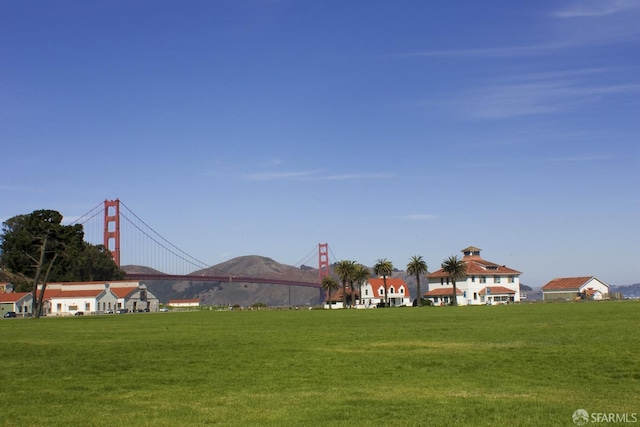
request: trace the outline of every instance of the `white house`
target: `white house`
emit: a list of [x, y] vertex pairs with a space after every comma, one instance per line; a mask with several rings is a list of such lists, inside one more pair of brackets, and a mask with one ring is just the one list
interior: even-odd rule
[[200, 300], [198, 299], [174, 299], [168, 301], [167, 305], [176, 308], [186, 308], [199, 307], [200, 305]]
[[[385, 286], [383, 277], [371, 278], [361, 287], [360, 306], [365, 308], [374, 307], [385, 302]], [[387, 299], [389, 306], [410, 306], [412, 302], [407, 284], [400, 278], [392, 278], [388, 277], [386, 280]]]
[[[499, 264], [482, 259], [480, 255], [481, 249], [471, 246], [462, 250], [463, 254], [462, 260], [466, 266], [466, 276], [456, 281], [457, 294], [456, 299], [458, 305], [488, 305], [520, 302], [520, 277], [521, 272]], [[428, 275], [428, 291], [423, 296], [437, 305], [449, 304], [453, 296], [453, 284], [444, 270], [440, 269]]]
[[610, 286], [593, 276], [580, 277], [558, 278], [552, 280], [542, 287], [543, 297], [543, 301], [561, 301], [581, 299], [601, 300], [607, 298], [609, 293], [609, 287]]
[[77, 312], [102, 313], [125, 309], [129, 311], [158, 311], [159, 303], [157, 297], [150, 292], [144, 284], [137, 281], [113, 281], [107, 282], [102, 281], [98, 282], [71, 282], [51, 283], [47, 284], [43, 300], [44, 314], [49, 315], [69, 315]]

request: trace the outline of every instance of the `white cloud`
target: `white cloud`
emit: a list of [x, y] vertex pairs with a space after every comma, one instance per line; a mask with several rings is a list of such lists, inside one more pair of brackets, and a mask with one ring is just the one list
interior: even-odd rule
[[637, 8], [639, 4], [637, 1], [631, 0], [596, 0], [584, 1], [574, 2], [571, 7], [553, 12], [552, 16], [559, 18], [595, 17], [605, 16], [614, 14]]
[[339, 181], [388, 178], [393, 175], [386, 173], [364, 174], [357, 173], [335, 174], [327, 174], [322, 171], [290, 171], [288, 172], [269, 172], [250, 174], [244, 176], [244, 179], [251, 181], [266, 181], [287, 180], [310, 181]]
[[458, 102], [467, 109], [467, 112], [472, 118], [485, 119], [497, 119], [528, 115], [534, 115], [560, 113], [576, 110], [588, 104], [599, 102], [609, 96], [629, 94], [640, 91], [640, 84], [618, 84], [606, 85], [593, 82], [575, 79], [536, 79], [517, 83], [488, 85], [470, 94], [466, 94], [465, 99]]
[[596, 162], [605, 160], [609, 160], [614, 157], [610, 155], [577, 155], [579, 156], [574, 156], [558, 158], [549, 158], [544, 161], [551, 162], [565, 163], [586, 162]]

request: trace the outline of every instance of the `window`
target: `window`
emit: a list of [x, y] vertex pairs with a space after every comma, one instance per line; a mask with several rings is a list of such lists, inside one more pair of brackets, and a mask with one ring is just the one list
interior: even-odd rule
[[475, 292], [474, 291], [473, 298], [475, 300], [479, 299], [478, 298], [478, 294]]
[[90, 311], [90, 303], [86, 302], [88, 303], [85, 303], [85, 311]]
[[471, 281], [474, 282], [475, 282], [475, 276], [471, 276]]
[[369, 289], [365, 289], [365, 295], [368, 296], [369, 295], [368, 290]]
[[510, 283], [514, 283], [515, 281], [514, 276], [509, 276], [508, 278], [508, 282]]
[[56, 311], [58, 312], [62, 311], [62, 305], [63, 304], [59, 303], [56, 306]]
[[463, 290], [463, 297], [466, 298], [466, 294], [467, 295], [465, 290], [464, 292]]
[[400, 290], [399, 288], [400, 294], [404, 294], [404, 288], [400, 288]]
[[390, 294], [396, 293], [395, 292], [395, 291], [394, 287], [389, 287], [391, 288], [388, 288]]
[[480, 278], [479, 282], [482, 283], [486, 283], [486, 276], [480, 276]]
[[485, 301], [485, 296], [481, 296], [480, 298], [480, 302], [484, 303]]
[[385, 288], [381, 287], [379, 289], [379, 294], [380, 296], [384, 296], [384, 289]]
[[499, 277], [501, 276], [494, 276], [494, 283], [500, 283], [501, 278]]

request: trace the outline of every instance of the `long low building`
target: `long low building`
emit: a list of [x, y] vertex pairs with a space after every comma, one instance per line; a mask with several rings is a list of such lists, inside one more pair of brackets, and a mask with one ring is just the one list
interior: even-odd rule
[[586, 276], [582, 277], [577, 277], [557, 278], [552, 280], [542, 287], [543, 297], [544, 301], [569, 301], [581, 299], [594, 300], [601, 300], [609, 297], [609, 286], [594, 276]]
[[138, 281], [102, 281], [98, 282], [64, 282], [47, 284], [43, 299], [43, 314], [50, 316], [72, 315], [81, 312], [88, 314], [93, 313], [99, 314], [120, 311], [127, 311], [131, 312], [142, 311], [154, 312], [159, 310], [159, 302], [157, 297], [147, 289], [146, 285]]

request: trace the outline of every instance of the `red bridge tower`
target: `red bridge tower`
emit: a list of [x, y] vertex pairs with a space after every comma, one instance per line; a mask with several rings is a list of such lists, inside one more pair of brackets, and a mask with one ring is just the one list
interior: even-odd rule
[[[120, 205], [119, 198], [115, 200], [104, 200], [104, 247], [110, 251], [117, 266], [120, 267]], [[110, 244], [112, 240], [114, 244], [112, 248]]]
[[329, 266], [328, 247], [328, 243], [318, 243], [318, 261], [319, 279], [319, 283], [321, 283], [323, 278], [324, 277], [329, 275]]

